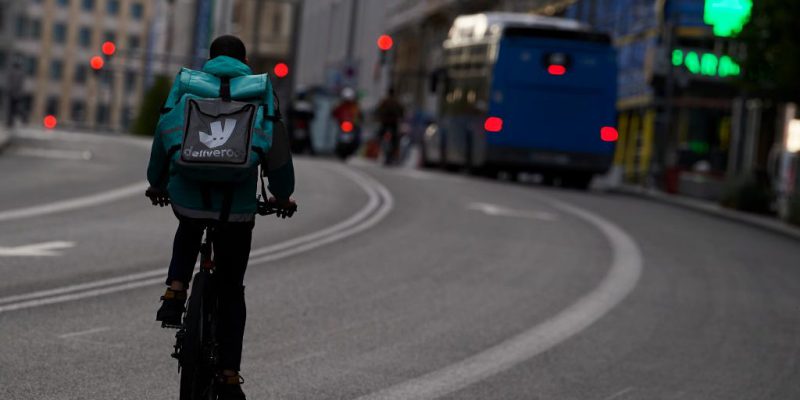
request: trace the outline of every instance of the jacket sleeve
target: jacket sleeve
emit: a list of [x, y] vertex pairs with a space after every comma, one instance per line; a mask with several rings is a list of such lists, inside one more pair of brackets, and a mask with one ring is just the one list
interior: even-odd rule
[[293, 194], [295, 187], [295, 178], [288, 137], [286, 130], [282, 122], [274, 122], [272, 145], [267, 153], [265, 163], [262, 164], [263, 170], [269, 181], [269, 190], [277, 199], [286, 200]]
[[147, 170], [147, 178], [150, 186], [164, 189], [167, 183], [168, 171], [169, 166], [166, 152], [163, 145], [160, 132], [156, 132], [154, 136], [151, 151], [150, 158]]
[[151, 186], [164, 189], [168, 183], [169, 169], [169, 162], [166, 151], [164, 147], [161, 133], [163, 120], [170, 110], [175, 107], [181, 96], [181, 69], [178, 73], [175, 78], [167, 99], [162, 107], [161, 111], [154, 135], [151, 151], [150, 159], [147, 170], [147, 179]]

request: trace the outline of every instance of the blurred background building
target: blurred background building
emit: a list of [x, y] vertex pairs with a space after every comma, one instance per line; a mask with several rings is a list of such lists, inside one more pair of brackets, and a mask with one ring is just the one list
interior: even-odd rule
[[[112, 129], [127, 125], [131, 119], [142, 90], [143, 49], [147, 40], [147, 29], [152, 9], [152, 1], [140, 0], [33, 0], [24, 2], [7, 2], [8, 12], [13, 21], [11, 31], [6, 30], [3, 52], [12, 60], [10, 68], [17, 62], [24, 72], [20, 104], [29, 120], [40, 121], [46, 115], [56, 115], [65, 125], [83, 128], [103, 127]], [[101, 73], [93, 73], [88, 63], [92, 56], [101, 54], [101, 46], [106, 40], [117, 44], [117, 52]]]

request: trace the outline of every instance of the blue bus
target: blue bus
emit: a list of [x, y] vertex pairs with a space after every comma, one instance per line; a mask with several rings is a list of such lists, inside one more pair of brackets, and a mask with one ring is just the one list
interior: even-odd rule
[[591, 31], [585, 24], [570, 20], [511, 13], [486, 13], [457, 17], [443, 48], [443, 66], [434, 76], [432, 87], [439, 95], [439, 115], [436, 123], [427, 128], [422, 143], [422, 161], [424, 165], [467, 169], [475, 173], [526, 172], [541, 174], [546, 184], [559, 180], [566, 186], [586, 188], [594, 175], [604, 173], [610, 168], [618, 135], [615, 125], [617, 92], [616, 54], [608, 35]]

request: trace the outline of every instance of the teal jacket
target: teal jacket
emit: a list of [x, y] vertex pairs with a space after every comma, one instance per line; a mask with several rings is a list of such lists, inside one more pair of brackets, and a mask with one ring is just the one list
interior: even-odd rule
[[[151, 186], [166, 189], [170, 196], [173, 208], [178, 215], [193, 218], [218, 219], [224, 194], [221, 190], [210, 190], [210, 202], [204, 201], [203, 191], [201, 185], [178, 174], [173, 166], [174, 158], [170, 158], [168, 141], [163, 136], [176, 133], [174, 127], [169, 126], [167, 114], [162, 112], [153, 140], [149, 165], [147, 171], [147, 177]], [[252, 82], [268, 82], [268, 78], [253, 75], [251, 69], [245, 64], [235, 59], [225, 56], [220, 56], [206, 62], [201, 71], [182, 69], [176, 78], [164, 107], [167, 111], [181, 101], [183, 94], [190, 91], [194, 93], [208, 93], [208, 97], [216, 97], [220, 90], [219, 78], [226, 77], [231, 78], [231, 97], [236, 98], [238, 92], [246, 93], [246, 97], [272, 100], [271, 85], [253, 86]], [[271, 139], [272, 143], [266, 156], [260, 164], [269, 182], [268, 190], [278, 199], [288, 199], [294, 191], [294, 172], [289, 148], [288, 137], [281, 123], [268, 123], [272, 125]], [[254, 172], [252, 176], [234, 187], [229, 221], [249, 221], [253, 219], [257, 209], [257, 199], [258, 175]], [[262, 93], [252, 93], [255, 86]], [[238, 77], [253, 78], [234, 81]], [[273, 110], [273, 105], [269, 103], [269, 109]], [[244, 82], [236, 86], [234, 82]], [[259, 111], [259, 117], [264, 117]]]

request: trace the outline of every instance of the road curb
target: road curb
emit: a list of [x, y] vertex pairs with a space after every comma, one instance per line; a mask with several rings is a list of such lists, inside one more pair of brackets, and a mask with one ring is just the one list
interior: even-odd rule
[[11, 139], [11, 135], [9, 129], [4, 126], [0, 126], [0, 154], [10, 143]]
[[678, 195], [672, 195], [659, 191], [636, 186], [620, 186], [610, 190], [614, 193], [644, 198], [670, 205], [702, 213], [724, 219], [755, 227], [791, 238], [800, 241], [800, 229], [782, 221], [777, 219], [738, 211], [725, 208], [715, 203], [696, 199]]

